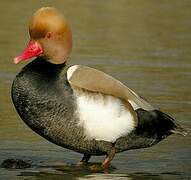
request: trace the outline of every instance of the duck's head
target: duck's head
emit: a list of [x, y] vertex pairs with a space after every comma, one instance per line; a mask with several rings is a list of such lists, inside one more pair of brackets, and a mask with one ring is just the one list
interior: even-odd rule
[[23, 61], [27, 60], [31, 58], [40, 56], [41, 58], [51, 62], [52, 63], [56, 64], [60, 64], [64, 63], [67, 59], [71, 51], [72, 47], [72, 34], [69, 26], [66, 20], [55, 8], [49, 7], [43, 7], [36, 11], [33, 16], [30, 22], [29, 27], [30, 40], [27, 46], [22, 53], [22, 54], [14, 58], [14, 63], [16, 64], [22, 61]]

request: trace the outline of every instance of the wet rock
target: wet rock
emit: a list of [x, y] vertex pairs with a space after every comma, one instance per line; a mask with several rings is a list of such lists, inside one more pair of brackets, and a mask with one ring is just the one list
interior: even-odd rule
[[30, 163], [20, 159], [7, 159], [3, 161], [0, 166], [3, 168], [18, 169], [22, 169], [31, 167], [31, 164]]

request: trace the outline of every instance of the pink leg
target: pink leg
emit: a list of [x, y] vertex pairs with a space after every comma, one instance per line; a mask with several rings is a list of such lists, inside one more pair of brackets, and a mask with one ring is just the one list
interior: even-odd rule
[[114, 157], [115, 155], [115, 147], [112, 147], [111, 151], [109, 151], [111, 152], [107, 154], [106, 157], [102, 163], [102, 167], [105, 169], [108, 169], [110, 164], [110, 163]]

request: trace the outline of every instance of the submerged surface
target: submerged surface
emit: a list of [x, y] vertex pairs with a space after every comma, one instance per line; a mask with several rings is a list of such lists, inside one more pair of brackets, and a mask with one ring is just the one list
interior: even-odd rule
[[[84, 64], [104, 71], [122, 81], [129, 87], [148, 99], [154, 105], [176, 118], [178, 122], [187, 128], [191, 128], [191, 123], [190, 119], [191, 115], [191, 41], [191, 23], [190, 19], [191, 13], [191, 4], [189, 0], [176, 1], [145, 1], [141, 0], [135, 1], [115, 0], [105, 1], [99, 1], [85, 0], [80, 2], [73, 0], [40, 2], [30, 1], [23, 3], [23, 1], [12, 1], [8, 0], [0, 3], [1, 16], [0, 17], [1, 24], [0, 35], [0, 90], [0, 163], [9, 158], [14, 158], [26, 160], [32, 163], [32, 167], [27, 169], [8, 169], [0, 168], [0, 179], [74, 179], [189, 179], [191, 175], [191, 137], [190, 133], [185, 137], [174, 135], [168, 138], [154, 147], [117, 154], [112, 163], [114, 167], [108, 175], [101, 172], [96, 173], [86, 169], [78, 170], [73, 166], [81, 157], [81, 155], [54, 145], [48, 142], [32, 132], [20, 119], [15, 111], [10, 98], [10, 90], [12, 81], [15, 76], [25, 64], [13, 65], [12, 60], [14, 56], [21, 52], [28, 39], [27, 28], [28, 19], [35, 10], [42, 6], [54, 6], [60, 9], [69, 20], [73, 30], [74, 46], [70, 64]], [[92, 157], [91, 162], [100, 162], [103, 157]]]

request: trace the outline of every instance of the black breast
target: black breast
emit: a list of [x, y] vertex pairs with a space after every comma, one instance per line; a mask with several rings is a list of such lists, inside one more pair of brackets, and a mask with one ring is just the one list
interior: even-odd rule
[[90, 146], [90, 142], [84, 142], [84, 137], [83, 130], [77, 125], [78, 121], [76, 114], [75, 115], [76, 110], [75, 97], [73, 96], [73, 92], [67, 80], [66, 73], [66, 68], [65, 64], [59, 65], [55, 65], [43, 60], [38, 58], [27, 65], [22, 70], [16, 77], [13, 83], [12, 88], [12, 99], [18, 113], [25, 123], [32, 129], [37, 133], [54, 143], [73, 150], [81, 152], [81, 151], [89, 149], [86, 146]]
[[13, 102], [17, 110], [21, 117], [27, 124], [33, 126], [30, 128], [39, 128], [41, 131], [44, 127], [43, 126], [47, 125], [48, 121], [47, 116], [50, 120], [54, 115], [58, 118], [61, 114], [68, 117], [73, 115], [74, 110], [75, 106], [74, 101], [72, 90], [69, 85], [66, 79], [65, 75], [60, 76], [61, 72], [64, 71], [65, 65], [54, 65], [40, 59], [36, 59], [23, 68], [21, 72], [17, 75], [13, 83], [12, 88], [12, 96]]

